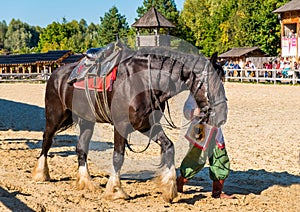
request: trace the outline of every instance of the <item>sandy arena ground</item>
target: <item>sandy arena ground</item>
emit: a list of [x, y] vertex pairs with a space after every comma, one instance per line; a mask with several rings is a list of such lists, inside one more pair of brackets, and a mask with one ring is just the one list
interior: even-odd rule
[[[181, 211], [300, 211], [300, 86], [225, 83], [229, 107], [228, 121], [223, 129], [228, 152], [231, 160], [231, 173], [225, 185], [225, 193], [234, 194], [236, 198], [231, 200], [215, 199], [211, 198], [211, 182], [209, 178], [207, 166], [192, 180], [184, 188], [186, 194], [179, 194], [172, 204], [164, 203], [159, 191], [151, 180], [155, 174], [159, 160], [159, 146], [153, 143], [146, 152], [139, 154], [130, 152], [127, 148], [125, 162], [122, 170], [122, 185], [131, 198], [127, 200], [107, 201], [102, 198], [111, 165], [113, 142], [112, 126], [105, 124], [97, 125], [90, 147], [89, 160], [89, 167], [93, 180], [99, 189], [95, 192], [76, 190], [75, 183], [77, 171], [77, 157], [75, 153], [75, 148], [78, 129], [75, 127], [58, 135], [49, 153], [49, 167], [52, 181], [44, 183], [34, 183], [31, 178], [31, 172], [41, 149], [42, 130], [44, 129], [44, 98], [45, 84], [31, 84], [27, 83], [9, 84], [0, 83], [0, 211]], [[183, 138], [186, 128], [179, 130], [166, 130], [168, 136], [174, 141], [176, 149], [176, 167], [178, 167], [188, 148], [188, 142]], [[172, 115], [177, 125], [182, 125], [187, 121], [182, 118], [182, 102], [188, 93], [184, 93], [171, 101], [171, 107]], [[136, 150], [145, 148], [148, 140], [137, 133], [133, 133], [130, 140]]]

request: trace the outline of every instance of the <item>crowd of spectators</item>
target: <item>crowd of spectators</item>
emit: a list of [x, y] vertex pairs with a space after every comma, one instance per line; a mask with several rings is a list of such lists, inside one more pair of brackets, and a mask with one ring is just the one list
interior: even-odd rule
[[[296, 71], [295, 73], [298, 78], [300, 78], [300, 73], [299, 75], [300, 67], [300, 63], [299, 63], [291, 58], [286, 57], [286, 58], [281, 57], [279, 60], [270, 61], [269, 63], [264, 63], [263, 68], [266, 69], [276, 69], [276, 77], [279, 78], [289, 78], [293, 76], [294, 72], [295, 71]], [[267, 70], [268, 74], [267, 76], [270, 76], [268, 71]]]
[[[272, 77], [275, 73], [273, 70], [276, 70], [276, 74], [276, 78], [292, 78], [294, 73], [296, 77], [300, 79], [300, 61], [299, 63], [293, 58], [285, 57], [287, 58], [281, 57], [280, 58], [267, 62], [263, 63], [263, 69], [259, 70], [260, 75], [264, 75], [266, 77]], [[255, 76], [257, 72], [255, 71], [257, 70], [255, 64], [250, 60], [246, 60], [248, 61], [244, 62], [240, 59], [239, 61], [235, 61], [231, 60], [226, 62], [224, 66], [225, 71], [228, 72], [227, 75], [232, 77], [234, 76], [239, 77], [241, 76], [241, 72], [244, 71], [244, 75], [243, 76], [251, 77]]]

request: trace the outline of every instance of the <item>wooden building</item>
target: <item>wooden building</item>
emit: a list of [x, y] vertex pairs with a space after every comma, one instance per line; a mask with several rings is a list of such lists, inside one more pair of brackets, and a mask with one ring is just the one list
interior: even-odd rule
[[281, 56], [284, 57], [293, 57], [298, 61], [299, 61], [300, 51], [300, 0], [293, 0], [272, 12], [279, 14], [278, 15], [278, 17], [280, 21], [281, 27]]
[[23, 74], [38, 73], [46, 73], [44, 72], [51, 73], [56, 68], [64, 64], [80, 60], [84, 56], [80, 55], [75, 55], [69, 50], [57, 50], [53, 51], [49, 51], [46, 53], [42, 53], [20, 54], [4, 55], [0, 55], [0, 74], [10, 74], [19, 73]]
[[[170, 28], [174, 28], [176, 26], [175, 25], [165, 18], [162, 14], [158, 12], [156, 8], [152, 7], [146, 12], [144, 16], [143, 16], [135, 22], [132, 26], [133, 27], [137, 28], [136, 45], [137, 47], [154, 46], [167, 46], [170, 44], [170, 40], [168, 35], [169, 33]], [[164, 28], [168, 30], [168, 31], [167, 35], [163, 34], [160, 34], [160, 30]], [[147, 34], [141, 34], [142, 29], [147, 29], [149, 33]]]
[[231, 60], [236, 63], [240, 63], [241, 62], [245, 63], [246, 61], [250, 60], [255, 64], [257, 68], [262, 68], [263, 63], [268, 62], [269, 62], [270, 59], [266, 53], [258, 47], [235, 47], [237, 48], [233, 48], [228, 51], [224, 53], [219, 55], [218, 57], [221, 59], [229, 61]]

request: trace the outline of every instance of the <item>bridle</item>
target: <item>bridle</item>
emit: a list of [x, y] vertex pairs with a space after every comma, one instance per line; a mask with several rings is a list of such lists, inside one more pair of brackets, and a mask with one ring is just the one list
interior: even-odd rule
[[[201, 114], [199, 121], [202, 122], [210, 117], [214, 118], [215, 114], [215, 107], [218, 105], [223, 103], [227, 101], [226, 97], [224, 98], [222, 98], [216, 101], [211, 98], [209, 87], [208, 79], [209, 77], [208, 70], [210, 62], [211, 61], [207, 60], [204, 66], [204, 68], [202, 72], [200, 72], [200, 79], [197, 84], [195, 91], [193, 92], [193, 96], [194, 98], [202, 87], [204, 85], [205, 93], [204, 95], [208, 104], [203, 107], [200, 108]], [[190, 72], [193, 73], [195, 73], [193, 71], [194, 69]], [[195, 63], [194, 67], [196, 65]]]

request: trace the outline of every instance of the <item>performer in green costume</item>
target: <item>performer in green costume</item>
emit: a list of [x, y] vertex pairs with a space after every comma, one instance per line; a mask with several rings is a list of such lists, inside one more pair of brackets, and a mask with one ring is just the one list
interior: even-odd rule
[[[190, 148], [187, 154], [183, 160], [180, 167], [180, 175], [177, 179], [177, 188], [178, 192], [183, 192], [183, 185], [188, 182], [188, 180], [194, 177], [204, 166], [208, 157], [210, 166], [209, 167], [209, 171], [210, 177], [213, 182], [212, 191], [212, 197], [217, 198], [231, 198], [233, 197], [221, 192], [223, 191], [224, 183], [225, 179], [229, 176], [230, 164], [229, 157], [228, 157], [221, 128], [209, 128], [209, 126], [204, 123], [196, 124], [193, 121], [186, 136], [186, 137], [190, 142]], [[185, 103], [184, 108], [184, 114], [187, 119], [193, 119], [194, 116], [201, 116], [201, 111], [198, 107], [192, 95], [190, 95]], [[199, 134], [195, 133], [193, 134], [194, 131], [199, 132]], [[200, 140], [200, 142], [197, 142], [197, 139]]]

